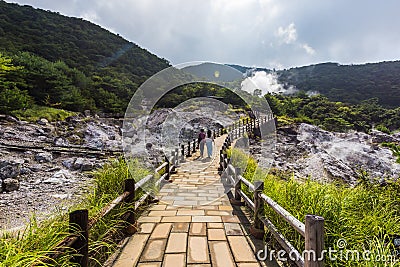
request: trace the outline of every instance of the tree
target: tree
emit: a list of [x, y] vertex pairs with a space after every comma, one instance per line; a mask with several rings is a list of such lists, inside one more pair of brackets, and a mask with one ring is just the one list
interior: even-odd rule
[[4, 56], [0, 52], [0, 112], [8, 114], [12, 111], [15, 110], [28, 107], [28, 105], [33, 101], [26, 91], [21, 90], [16, 87], [15, 83], [8, 81], [6, 77], [6, 74], [13, 71], [17, 71], [21, 69], [21, 68], [13, 66], [12, 59]]

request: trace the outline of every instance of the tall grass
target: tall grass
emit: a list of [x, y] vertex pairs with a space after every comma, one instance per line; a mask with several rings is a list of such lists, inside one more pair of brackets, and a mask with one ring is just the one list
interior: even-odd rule
[[[33, 218], [30, 223], [23, 232], [16, 234], [6, 234], [0, 238], [0, 266], [29, 266], [35, 262], [40, 262], [40, 259], [45, 259], [45, 255], [52, 251], [55, 245], [68, 236], [68, 214], [57, 214], [54, 218], [39, 223]], [[81, 201], [69, 210], [84, 209], [89, 209], [89, 218], [96, 215], [105, 206], [123, 192], [125, 179], [143, 177], [151, 172], [146, 169], [137, 161], [130, 162], [130, 170], [127, 164], [123, 159], [116, 159], [107, 164], [101, 169], [93, 172], [93, 184], [87, 195], [83, 197]], [[100, 221], [90, 230], [89, 239], [89, 253], [92, 257], [90, 261], [90, 266], [101, 266], [101, 263], [114, 251], [116, 246], [115, 241], [112, 237], [121, 234], [120, 223], [120, 215], [132, 206], [124, 204], [117, 208], [110, 214]], [[50, 264], [44, 264], [41, 266], [74, 266], [70, 261], [71, 253], [63, 256]]]
[[[376, 184], [370, 183], [368, 178], [361, 179], [356, 187], [350, 187], [343, 184], [334, 184], [330, 183], [324, 184], [310, 180], [299, 181], [290, 176], [280, 175], [264, 172], [255, 172], [257, 165], [255, 159], [249, 158], [246, 170], [243, 175], [247, 180], [264, 180], [264, 193], [275, 201], [297, 218], [304, 222], [306, 214], [312, 214], [324, 217], [325, 221], [325, 248], [338, 251], [332, 254], [333, 258], [326, 257], [326, 266], [400, 266], [400, 260], [395, 264], [393, 255], [394, 251], [392, 237], [400, 234], [400, 181], [392, 181], [383, 186]], [[294, 230], [269, 207], [265, 206], [266, 216], [276, 225], [279, 230], [300, 252], [304, 250], [304, 238]], [[242, 158], [242, 162], [247, 157], [235, 149], [231, 153], [235, 159]], [[364, 260], [363, 253], [368, 250], [370, 254]], [[356, 250], [360, 257], [356, 257]], [[386, 261], [381, 261], [384, 256]]]

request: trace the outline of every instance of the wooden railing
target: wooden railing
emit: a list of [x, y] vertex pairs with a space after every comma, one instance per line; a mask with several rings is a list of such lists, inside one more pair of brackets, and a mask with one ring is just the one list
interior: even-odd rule
[[[254, 237], [262, 239], [264, 236], [264, 226], [268, 229], [275, 239], [295, 263], [297, 266], [314, 267], [321, 267], [324, 263], [323, 259], [324, 241], [324, 218], [316, 215], [305, 215], [305, 223], [301, 222], [272, 199], [263, 193], [264, 185], [264, 181], [256, 181], [252, 183], [244, 178], [241, 174], [240, 168], [234, 167], [230, 162], [227, 156], [227, 149], [230, 147], [233, 140], [243, 136], [244, 132], [253, 130], [255, 123], [266, 123], [269, 118], [265, 118], [258, 122], [250, 120], [249, 123], [234, 125], [230, 135], [226, 137], [224, 144], [220, 152], [220, 165], [219, 170], [226, 180], [234, 185], [233, 199], [230, 200], [233, 205], [242, 205], [242, 198], [245, 203], [253, 212], [253, 224], [250, 231]], [[305, 251], [301, 253], [284, 237], [269, 219], [265, 216], [264, 205], [268, 206], [280, 217], [284, 220], [297, 232], [305, 238]], [[250, 197], [242, 190], [242, 186], [246, 187], [253, 193]]]
[[[137, 200], [135, 200], [137, 191], [149, 182], [154, 182], [155, 174], [150, 174], [137, 182], [133, 179], [126, 179], [124, 185], [124, 192], [113, 200], [92, 218], [88, 218], [88, 210], [85, 209], [72, 211], [69, 215], [69, 227], [71, 235], [68, 236], [58, 243], [50, 253], [32, 265], [33, 266], [37, 266], [54, 262], [59, 257], [66, 252], [73, 249], [73, 256], [71, 261], [84, 267], [88, 266], [89, 256], [88, 249], [89, 245], [88, 242], [89, 230], [99, 222], [103, 218], [109, 214], [116, 207], [122, 203], [127, 203], [131, 205], [131, 209], [121, 216], [120, 220], [120, 224], [125, 226], [125, 232], [131, 234], [135, 231], [134, 226], [136, 219], [135, 213], [142, 204], [151, 196], [151, 192], [143, 192], [143, 195]], [[163, 164], [156, 169], [156, 173], [164, 170], [164, 174], [154, 183], [158, 185], [164, 180], [169, 180], [170, 173], [174, 168], [167, 159]]]
[[[172, 152], [170, 157], [165, 157], [165, 161], [161, 165], [155, 169], [155, 173], [148, 175], [137, 182], [133, 179], [126, 179], [124, 185], [124, 192], [113, 200], [92, 218], [88, 217], [88, 209], [76, 210], [69, 213], [69, 223], [70, 235], [66, 237], [55, 246], [50, 253], [36, 261], [32, 266], [41, 266], [44, 264], [54, 263], [56, 259], [72, 250], [73, 251], [72, 262], [76, 263], [83, 267], [87, 267], [89, 260], [89, 249], [88, 239], [90, 229], [111, 212], [119, 205], [123, 203], [129, 204], [132, 208], [127, 212], [121, 216], [120, 224], [124, 225], [126, 234], [133, 234], [135, 231], [136, 213], [139, 207], [143, 205], [151, 196], [151, 192], [143, 192], [143, 194], [138, 200], [136, 194], [139, 189], [145, 187], [146, 184], [153, 183], [158, 186], [164, 181], [169, 182], [170, 175], [175, 172], [180, 163], [185, 161], [185, 157], [190, 157], [198, 148], [197, 139], [194, 139], [186, 144], [182, 144]], [[223, 129], [213, 130], [214, 136], [218, 137], [223, 134]], [[155, 181], [156, 174], [163, 174]]]

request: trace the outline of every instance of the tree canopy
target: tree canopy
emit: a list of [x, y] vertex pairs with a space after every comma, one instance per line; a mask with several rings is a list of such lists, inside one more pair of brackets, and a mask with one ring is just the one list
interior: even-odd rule
[[131, 97], [141, 83], [155, 73], [169, 66], [168, 61], [158, 57], [119, 36], [83, 19], [68, 17], [52, 12], [0, 1], [0, 51], [6, 56], [7, 61], [0, 64], [6, 70], [11, 63], [15, 70], [2, 74], [3, 83], [1, 89], [4, 94], [4, 82], [13, 85], [13, 90], [21, 90], [28, 93], [37, 104], [58, 107], [76, 111], [87, 109], [100, 110], [106, 112], [123, 113]]

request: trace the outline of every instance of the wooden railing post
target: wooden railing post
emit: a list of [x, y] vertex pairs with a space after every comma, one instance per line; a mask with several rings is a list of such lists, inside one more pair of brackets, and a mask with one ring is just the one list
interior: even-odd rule
[[253, 236], [258, 239], [263, 239], [264, 235], [264, 225], [262, 221], [261, 221], [259, 217], [264, 217], [264, 207], [262, 199], [261, 200], [260, 195], [263, 191], [264, 187], [264, 183], [261, 181], [255, 181], [254, 184], [254, 192], [253, 196], [255, 209], [254, 208], [254, 213], [253, 224], [251, 228], [250, 227], [250, 231]]
[[237, 167], [235, 169], [235, 178], [234, 176], [235, 182], [234, 193], [234, 197], [236, 201], [241, 201], [241, 196], [239, 192], [240, 192], [241, 188], [241, 184], [242, 184], [240, 179], [239, 178], [240, 174], [241, 176], [241, 168]]
[[222, 149], [220, 151], [220, 155], [219, 166], [218, 171], [221, 172], [223, 171], [223, 159], [224, 161], [223, 154], [223, 146]]
[[183, 144], [181, 146], [181, 162], [184, 162], [185, 160], [185, 148]]
[[190, 157], [191, 155], [191, 144], [190, 143], [192, 142], [188, 141], [188, 146], [187, 153], [186, 157]]
[[226, 152], [226, 150], [223, 155], [224, 160], [223, 161], [223, 170], [227, 170], [226, 169], [228, 165], [228, 156]]
[[[135, 199], [135, 180], [133, 179], [126, 179], [124, 183], [124, 191], [131, 193], [125, 198], [124, 202], [129, 203], [133, 202]], [[126, 220], [128, 224], [126, 230], [128, 234], [132, 234], [135, 233], [136, 229], [134, 226], [136, 220], [136, 216], [134, 207], [129, 209], [129, 214]]]
[[167, 174], [165, 178], [165, 180], [166, 180], [168, 181], [170, 177], [170, 162], [168, 158], [166, 157], [165, 156], [166, 163], [167, 163], [165, 167], [165, 171], [166, 169], [165, 173]]
[[323, 253], [322, 252], [324, 249], [324, 218], [319, 216], [311, 215], [306, 215], [305, 220], [305, 252], [304, 259], [305, 267], [323, 267], [324, 265]]
[[179, 150], [177, 147], [175, 150], [174, 165], [176, 167], [180, 166], [179, 165]]
[[72, 258], [72, 262], [77, 263], [83, 267], [88, 267], [88, 258], [89, 260], [88, 253], [88, 210], [77, 210], [69, 213], [69, 228], [70, 232], [78, 235], [77, 241], [73, 244], [72, 248], [76, 250], [76, 255]]

